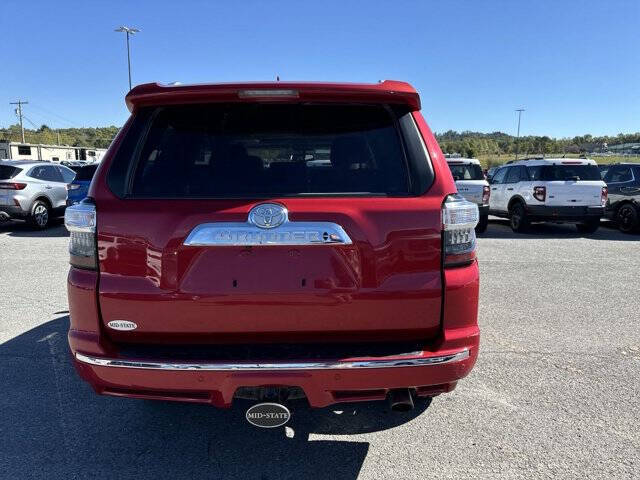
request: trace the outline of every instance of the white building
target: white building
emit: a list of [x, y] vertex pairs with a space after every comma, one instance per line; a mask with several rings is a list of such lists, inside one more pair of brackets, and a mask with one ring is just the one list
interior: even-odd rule
[[78, 147], [58, 145], [33, 144], [29, 143], [12, 142], [7, 140], [0, 140], [0, 160], [4, 159], [19, 160], [34, 160], [58, 162], [65, 161], [77, 161], [96, 162], [101, 160], [107, 149], [88, 147]]
[[606, 151], [619, 154], [626, 155], [640, 155], [640, 142], [638, 143], [627, 143], [612, 145], [607, 145]]

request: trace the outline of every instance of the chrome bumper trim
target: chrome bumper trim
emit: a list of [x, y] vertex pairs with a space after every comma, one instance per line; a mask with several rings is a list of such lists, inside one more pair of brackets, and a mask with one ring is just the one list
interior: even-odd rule
[[407, 358], [380, 358], [368, 360], [311, 362], [253, 363], [214, 363], [174, 363], [155, 361], [146, 361], [102, 358], [76, 353], [75, 357], [79, 362], [95, 366], [108, 367], [174, 371], [239, 371], [290, 370], [354, 369], [379, 368], [411, 367], [420, 366], [437, 365], [460, 361], [466, 359], [470, 356], [469, 350], [465, 349], [455, 353], [439, 356]]

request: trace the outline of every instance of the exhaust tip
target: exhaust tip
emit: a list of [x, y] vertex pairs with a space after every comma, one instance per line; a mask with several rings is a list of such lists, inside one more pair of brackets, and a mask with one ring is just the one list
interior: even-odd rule
[[395, 412], [402, 413], [411, 411], [414, 407], [413, 404], [403, 403], [399, 403], [392, 406], [392, 410]]
[[406, 389], [394, 389], [389, 392], [388, 399], [389, 404], [392, 411], [400, 413], [404, 413], [413, 410], [414, 404], [412, 396], [410, 391], [407, 387]]

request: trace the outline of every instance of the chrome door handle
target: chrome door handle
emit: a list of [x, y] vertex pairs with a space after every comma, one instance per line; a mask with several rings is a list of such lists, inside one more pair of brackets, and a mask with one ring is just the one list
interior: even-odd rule
[[497, 187], [494, 187], [490, 190], [496, 191], [497, 189]]
[[48, 189], [52, 189], [53, 187], [49, 185], [46, 185], [45, 188]]

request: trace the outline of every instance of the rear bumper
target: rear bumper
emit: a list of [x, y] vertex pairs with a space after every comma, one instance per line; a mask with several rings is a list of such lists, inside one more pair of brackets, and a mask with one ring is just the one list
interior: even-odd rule
[[21, 207], [17, 206], [0, 205], [0, 212], [7, 215], [0, 215], [2, 217], [7, 216], [11, 218], [23, 218], [28, 216], [28, 212], [24, 211]]
[[472, 370], [479, 352], [479, 331], [477, 323], [478, 267], [476, 262], [469, 266], [444, 270], [446, 286], [443, 315], [443, 327], [440, 335], [416, 351], [386, 356], [343, 358], [327, 360], [303, 359], [263, 362], [256, 360], [228, 361], [189, 360], [185, 361], [151, 358], [135, 358], [122, 354], [127, 351], [113, 344], [102, 330], [95, 294], [97, 273], [71, 268], [68, 279], [70, 326], [68, 338], [74, 364], [79, 375], [90, 384], [97, 393], [114, 396], [205, 403], [220, 407], [230, 407], [237, 390], [249, 387], [292, 387], [302, 389], [311, 407], [323, 407], [338, 402], [380, 400], [386, 397], [390, 389], [411, 388], [420, 396], [432, 396], [453, 390], [457, 382]]
[[594, 220], [604, 216], [604, 207], [598, 206], [557, 206], [535, 205], [527, 205], [526, 209], [529, 217], [533, 220], [561, 221], [574, 222], [579, 222], [585, 220]]
[[418, 395], [435, 395], [453, 390], [458, 380], [468, 374], [476, 360], [478, 350], [476, 346], [458, 351], [435, 355], [422, 352], [418, 356], [392, 359], [354, 359], [347, 361], [325, 362], [300, 362], [276, 364], [172, 363], [153, 361], [128, 361], [124, 359], [105, 358], [76, 353], [74, 360], [77, 371], [98, 393], [107, 395], [206, 403], [219, 407], [231, 407], [235, 392], [242, 387], [297, 387], [303, 390], [311, 407], [322, 407], [339, 402], [384, 399], [391, 388], [415, 388]]

